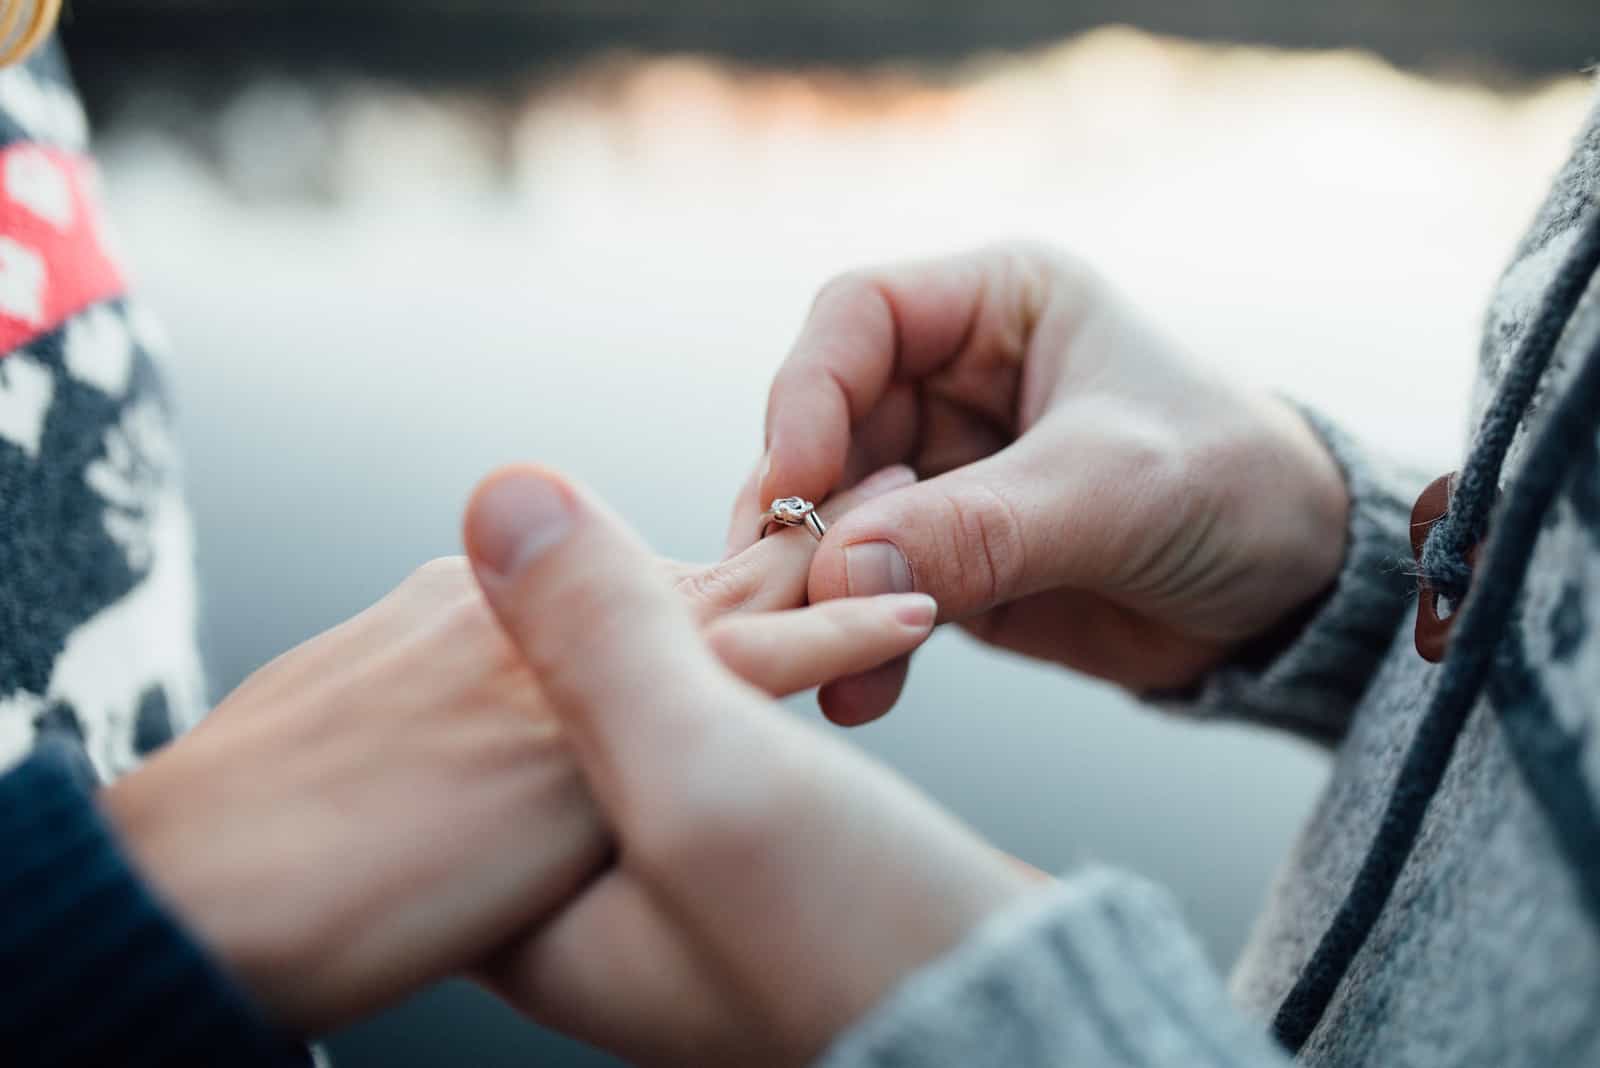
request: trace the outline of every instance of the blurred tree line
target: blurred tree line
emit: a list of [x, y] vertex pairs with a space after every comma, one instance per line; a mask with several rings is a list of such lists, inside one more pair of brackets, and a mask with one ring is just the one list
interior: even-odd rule
[[709, 52], [758, 63], [842, 64], [951, 59], [989, 50], [1038, 46], [1105, 23], [1127, 23], [1147, 30], [1202, 39], [1312, 48], [1368, 48], [1403, 66], [1483, 77], [1514, 78], [1577, 70], [1600, 60], [1600, 0], [1343, 0], [1332, 4], [1273, 0], [780, 0], [74, 0], [63, 28], [91, 106], [96, 111], [129, 80], [156, 74], [212, 82], [266, 70], [290, 74], [353, 73], [424, 83], [449, 83], [491, 87], [525, 80], [552, 64], [607, 50]]

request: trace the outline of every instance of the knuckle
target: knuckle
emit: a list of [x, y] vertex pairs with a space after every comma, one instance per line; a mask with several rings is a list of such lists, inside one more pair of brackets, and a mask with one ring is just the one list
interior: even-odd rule
[[737, 569], [720, 565], [693, 570], [678, 580], [676, 586], [678, 593], [691, 602], [716, 611], [733, 611], [748, 601], [751, 592], [741, 573]]
[[438, 627], [448, 633], [474, 635], [480, 632], [497, 626], [490, 608], [475, 588], [466, 588], [453, 584], [438, 590], [439, 596], [431, 614]]
[[1085, 514], [1102, 517], [1098, 541], [1107, 552], [1114, 546], [1120, 550], [1106, 560], [1101, 570], [1106, 580], [1133, 595], [1164, 590], [1193, 557], [1194, 539], [1208, 528], [1202, 510], [1206, 496], [1191, 491], [1194, 484], [1193, 460], [1180, 440], [1163, 427], [1137, 425], [1132, 419], [1121, 430], [1116, 450], [1108, 455], [1106, 465], [1095, 482], [1091, 498], [1083, 502]]
[[468, 656], [490, 679], [510, 674], [523, 677], [527, 671], [527, 662], [511, 635], [507, 633], [482, 597], [475, 596], [456, 603], [450, 609], [443, 623], [444, 633], [450, 647], [449, 652]]
[[466, 583], [451, 583], [438, 591], [439, 595], [430, 610], [427, 626], [443, 655], [467, 657], [472, 663], [502, 669], [522, 662], [515, 645], [468, 574]]
[[962, 494], [946, 493], [944, 497], [951, 557], [958, 562], [963, 592], [977, 604], [991, 605], [1016, 588], [1026, 570], [1025, 544], [1021, 519], [1009, 502], [992, 488], [977, 486]]
[[1136, 423], [1131, 420], [1107, 473], [1106, 481], [1109, 486], [1120, 487], [1124, 499], [1131, 497], [1151, 508], [1179, 517], [1191, 496], [1184, 491], [1193, 469], [1193, 458], [1187, 445], [1174, 431], [1147, 421]]
[[447, 591], [473, 581], [470, 564], [463, 555], [436, 557], [417, 567], [408, 578], [408, 583], [424, 589], [436, 591]]
[[1018, 241], [989, 248], [986, 252], [992, 290], [1003, 302], [1000, 319], [1014, 330], [1011, 353], [1018, 355], [1023, 353], [1036, 330], [1053, 308], [1077, 329], [1092, 309], [1102, 305], [1110, 298], [1110, 291], [1100, 274], [1084, 259], [1057, 247], [1038, 242]]
[[850, 303], [864, 298], [877, 299], [877, 285], [874, 275], [866, 270], [857, 269], [838, 274], [826, 281], [820, 288], [816, 297], [815, 306], [838, 302]]
[[469, 562], [465, 557], [439, 557], [421, 565], [411, 573], [395, 592], [401, 603], [427, 607], [421, 616], [432, 625], [450, 627], [472, 618], [475, 613], [480, 621], [488, 621], [490, 617]]
[[1021, 239], [990, 246], [983, 252], [1002, 274], [1024, 285], [1034, 285], [1046, 290], [1053, 285], [1094, 288], [1100, 284], [1100, 275], [1090, 263], [1080, 256], [1059, 246], [1033, 239]]

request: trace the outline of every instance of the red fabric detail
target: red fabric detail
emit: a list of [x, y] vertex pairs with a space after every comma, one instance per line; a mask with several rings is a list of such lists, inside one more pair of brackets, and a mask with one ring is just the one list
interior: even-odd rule
[[124, 277], [109, 251], [97, 200], [98, 174], [90, 157], [26, 142], [0, 150], [0, 359], [61, 327], [70, 318], [93, 305], [124, 295]]

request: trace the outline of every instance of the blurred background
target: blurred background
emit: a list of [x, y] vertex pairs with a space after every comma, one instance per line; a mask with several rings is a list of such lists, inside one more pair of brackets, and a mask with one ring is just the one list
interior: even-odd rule
[[[1386, 449], [1445, 471], [1465, 430], [1468, 378], [1481, 304], [1589, 104], [1583, 68], [1600, 54], [1600, 13], [1590, 0], [1357, 0], [1322, 6], [1263, 0], [938, 0], [78, 0], [63, 31], [98, 129], [116, 221], [143, 291], [170, 326], [201, 546], [209, 663], [218, 695], [276, 653], [363, 608], [428, 557], [456, 551], [458, 512], [475, 480], [497, 463], [532, 457], [560, 466], [601, 490], [666, 553], [714, 557], [733, 492], [759, 451], [764, 391], [816, 288], [837, 270], [1015, 236], [1061, 243], [1096, 263], [1199, 356], [1317, 404]], [[1259, 731], [1169, 721], [1092, 684], [987, 652], [950, 633], [923, 653], [898, 714], [854, 736], [1014, 853], [1053, 871], [1092, 859], [1129, 867], [1173, 886], [1217, 962], [1225, 969], [1326, 772], [1321, 752]], [[466, 987], [454, 984], [331, 1041], [339, 1065], [601, 1065], [613, 1062], [536, 1032]]]

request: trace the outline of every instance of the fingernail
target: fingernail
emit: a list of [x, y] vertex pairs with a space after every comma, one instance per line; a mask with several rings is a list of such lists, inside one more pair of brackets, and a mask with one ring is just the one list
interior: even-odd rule
[[763, 457], [759, 466], [757, 478], [757, 486], [758, 490], [764, 487], [769, 479], [772, 467], [772, 452], [770, 447]]
[[877, 541], [853, 545], [845, 550], [846, 578], [849, 596], [875, 596], [888, 593], [911, 593], [914, 589], [911, 572], [904, 556], [898, 548], [889, 542]]
[[502, 575], [510, 575], [560, 542], [572, 528], [573, 520], [571, 502], [566, 492], [550, 479], [532, 473], [503, 476], [481, 491], [476, 505], [475, 546], [480, 562]]
[[876, 472], [865, 479], [856, 487], [857, 492], [867, 499], [885, 494], [916, 483], [917, 477], [915, 471], [905, 465], [894, 465]]
[[924, 631], [932, 627], [937, 615], [937, 604], [932, 597], [922, 594], [905, 594], [886, 598], [890, 602], [890, 611], [896, 620], [913, 630]]

